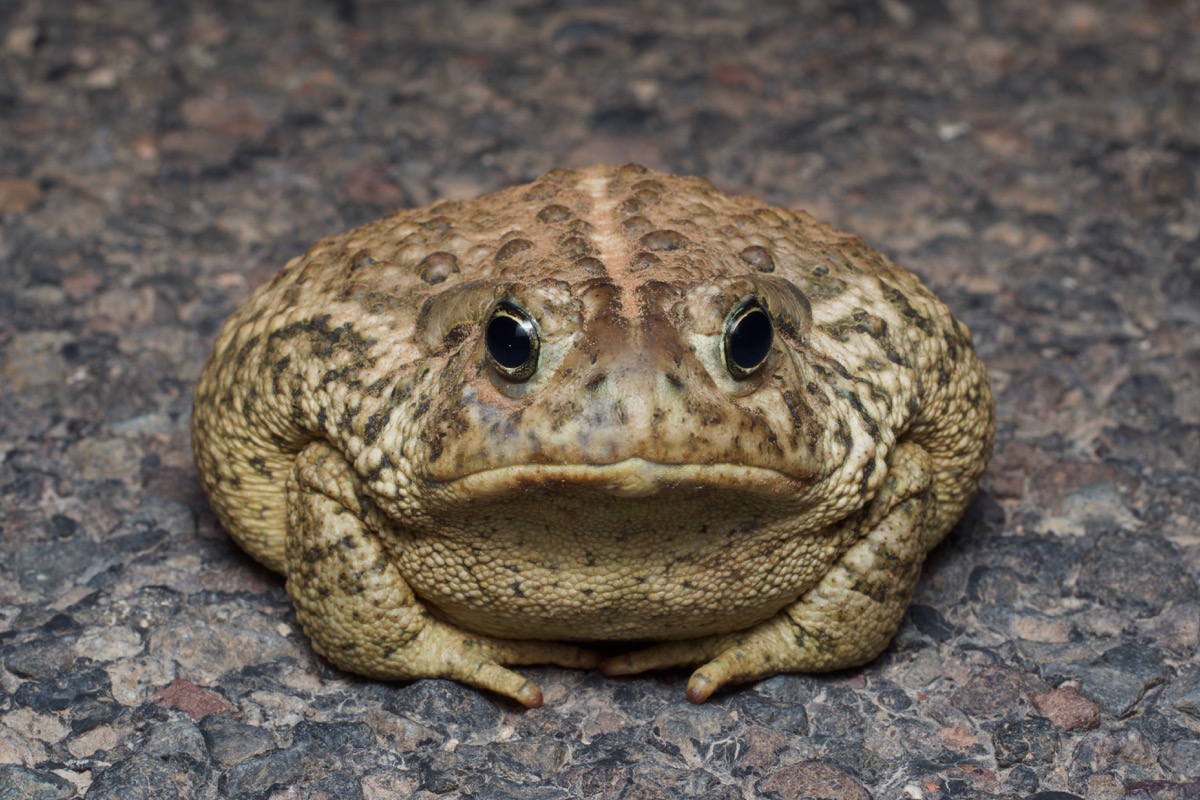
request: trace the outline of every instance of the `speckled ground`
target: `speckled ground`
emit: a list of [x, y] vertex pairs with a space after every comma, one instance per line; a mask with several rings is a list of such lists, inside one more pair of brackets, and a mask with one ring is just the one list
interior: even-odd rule
[[[855, 0], [778, 3], [390, 2], [46, 2], [10, 0], [0, 5], [0, 701], [0, 798], [585, 798], [1200, 798], [1200, 1], [1041, 3], [1034, 0]], [[299, 633], [279, 580], [232, 547], [203, 503], [187, 445], [190, 389], [218, 324], [254, 287], [314, 240], [398, 206], [471, 195], [533, 177], [554, 165], [627, 160], [704, 176], [853, 228], [925, 277], [971, 327], [998, 390], [1000, 435], [984, 491], [956, 533], [934, 554], [904, 628], [887, 654], [864, 668], [822, 677], [782, 676], [693, 708], [682, 701], [684, 673], [628, 679], [538, 668], [549, 705], [530, 713], [447, 682], [377, 683], [343, 675], [317, 659]]]

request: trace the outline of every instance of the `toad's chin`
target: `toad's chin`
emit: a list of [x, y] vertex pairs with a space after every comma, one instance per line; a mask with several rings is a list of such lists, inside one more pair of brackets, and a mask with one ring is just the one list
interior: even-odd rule
[[790, 476], [773, 469], [739, 464], [664, 464], [634, 457], [610, 464], [540, 464], [507, 466], [476, 472], [443, 484], [443, 489], [462, 501], [491, 502], [509, 495], [543, 491], [569, 491], [573, 489], [620, 498], [648, 498], [663, 494], [721, 489], [777, 498], [796, 497], [812, 484], [811, 476]]

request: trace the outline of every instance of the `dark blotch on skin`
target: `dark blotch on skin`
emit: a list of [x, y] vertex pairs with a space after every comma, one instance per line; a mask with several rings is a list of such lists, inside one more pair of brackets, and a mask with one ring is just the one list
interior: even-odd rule
[[372, 266], [377, 263], [376, 261], [367, 250], [362, 250], [354, 254], [351, 261], [351, 270], [355, 271], [363, 268]]
[[623, 215], [634, 215], [644, 210], [648, 204], [644, 199], [635, 196], [628, 198], [621, 203], [619, 210]]
[[654, 230], [655, 226], [650, 220], [642, 216], [639, 215], [630, 217], [623, 222], [622, 225], [626, 232], [633, 236], [642, 236]]
[[580, 268], [589, 276], [601, 276], [606, 275], [607, 271], [602, 261], [596, 258], [589, 256], [579, 258], [574, 262], [576, 266]]
[[560, 243], [566, 255], [574, 257], [589, 256], [593, 251], [591, 243], [583, 237], [573, 235], [566, 238]]
[[390, 408], [386, 408], [381, 411], [371, 415], [368, 419], [363, 434], [364, 443], [369, 446], [375, 442], [389, 419], [391, 410]]
[[855, 393], [851, 392], [846, 392], [845, 397], [851, 406], [858, 414], [863, 421], [865, 429], [871, 438], [877, 440], [879, 437], [879, 430], [878, 425], [863, 406], [861, 401]]
[[553, 204], [547, 206], [540, 210], [536, 217], [538, 221], [544, 223], [562, 222], [568, 219], [572, 216], [570, 209], [565, 206], [558, 204]]
[[591, 235], [595, 229], [593, 225], [585, 220], [579, 219], [572, 219], [566, 227], [571, 231], [586, 236]]
[[775, 264], [771, 253], [766, 248], [755, 245], [744, 248], [739, 255], [740, 259], [753, 267], [759, 272], [766, 273], [772, 273], [775, 269]]
[[453, 254], [442, 251], [437, 251], [426, 256], [418, 265], [420, 277], [423, 282], [433, 285], [446, 281], [451, 275], [459, 272], [457, 259]]
[[642, 251], [634, 255], [630, 263], [630, 269], [633, 271], [639, 271], [653, 268], [658, 266], [661, 262], [657, 256], [652, 253]]
[[659, 192], [649, 189], [635, 189], [626, 200], [625, 205], [629, 207], [635, 207], [640, 210], [657, 205], [661, 202], [661, 196]]
[[885, 335], [887, 330], [885, 321], [876, 315], [870, 314], [863, 314], [859, 322], [860, 330], [873, 338], [877, 339], [881, 338]]
[[935, 330], [930, 320], [919, 312], [913, 307], [905, 294], [894, 286], [882, 282], [881, 287], [886, 299], [907, 319], [927, 335], [932, 335]]
[[495, 257], [496, 263], [502, 263], [510, 261], [519, 254], [530, 249], [534, 246], [530, 240], [522, 238], [517, 238], [509, 241], [502, 246], [497, 252]]
[[851, 332], [869, 336], [874, 339], [881, 340], [885, 339], [887, 332], [887, 327], [885, 321], [860, 309], [853, 312], [849, 317], [834, 321], [822, 327], [832, 336], [840, 341], [849, 341]]
[[453, 224], [451, 219], [445, 216], [437, 216], [420, 223], [420, 227], [425, 230], [434, 231], [439, 231], [449, 229]]
[[635, 192], [630, 196], [641, 203], [643, 208], [653, 205], [658, 205], [661, 201], [661, 197], [660, 192], [652, 189], [640, 188], [635, 188]]
[[640, 244], [648, 250], [653, 251], [672, 251], [686, 247], [688, 243], [687, 238], [679, 232], [669, 229], [659, 229], [646, 234], [640, 238]]
[[661, 194], [666, 191], [666, 187], [661, 181], [654, 179], [645, 179], [637, 182], [632, 187], [639, 196], [644, 192], [648, 193]]

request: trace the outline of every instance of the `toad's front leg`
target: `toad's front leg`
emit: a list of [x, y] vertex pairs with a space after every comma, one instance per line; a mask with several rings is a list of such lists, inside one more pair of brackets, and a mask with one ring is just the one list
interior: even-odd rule
[[789, 672], [815, 672], [859, 665], [873, 658], [887, 646], [899, 626], [916, 585], [924, 557], [942, 532], [933, 529], [935, 496], [932, 466], [927, 452], [915, 444], [903, 443], [891, 454], [887, 479], [866, 511], [846, 523], [863, 529], [862, 538], [849, 548], [814, 587], [777, 615], [744, 631], [662, 644], [606, 660], [601, 666], [605, 674], [616, 675], [706, 662], [692, 674], [687, 687], [687, 699], [700, 704], [720, 687]]
[[357, 480], [346, 459], [324, 442], [312, 442], [299, 454], [287, 487], [287, 587], [299, 620], [316, 651], [344, 670], [382, 679], [448, 678], [497, 692], [532, 708], [542, 704], [541, 688], [501, 664], [550, 663], [568, 667], [594, 667], [598, 658], [583, 648], [547, 642], [505, 640], [475, 635], [432, 616], [400, 575], [378, 537], [368, 525], [369, 513], [356, 493]]

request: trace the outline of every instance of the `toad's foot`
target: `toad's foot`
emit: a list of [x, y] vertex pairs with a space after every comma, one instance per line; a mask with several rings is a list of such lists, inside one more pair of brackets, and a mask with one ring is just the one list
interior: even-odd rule
[[666, 643], [607, 659], [600, 666], [605, 675], [620, 675], [701, 663], [688, 682], [687, 699], [700, 704], [721, 687], [788, 672], [817, 672], [859, 665], [875, 657], [886, 647], [898, 628], [915, 587], [923, 558], [937, 532], [931, 525], [936, 500], [932, 486], [932, 467], [927, 453], [917, 445], [904, 442], [891, 455], [888, 478], [867, 510], [845, 523], [862, 529], [864, 535], [842, 555], [819, 583], [778, 615], [744, 631]]
[[432, 616], [404, 581], [371, 525], [377, 516], [356, 493], [353, 472], [343, 457], [325, 443], [315, 442], [300, 452], [288, 484], [287, 590], [292, 598], [300, 621], [316, 651], [344, 670], [382, 679], [449, 678], [509, 697], [530, 708], [542, 704], [542, 692], [537, 685], [502, 665], [544, 663], [576, 668], [596, 667], [599, 659], [593, 652], [571, 645], [548, 642], [506, 640], [472, 634]]

